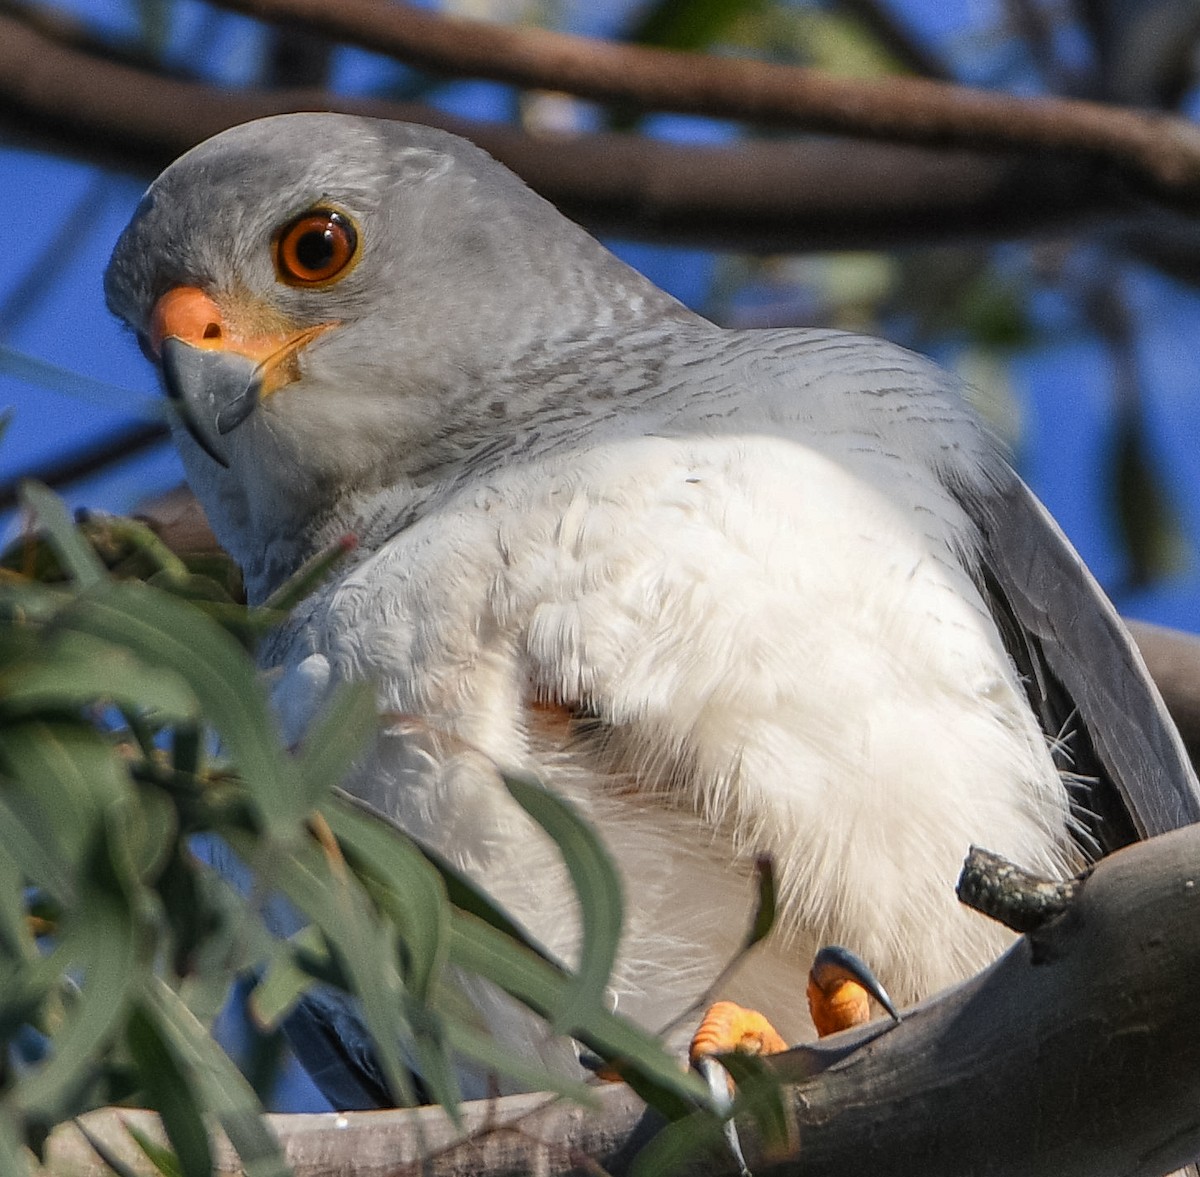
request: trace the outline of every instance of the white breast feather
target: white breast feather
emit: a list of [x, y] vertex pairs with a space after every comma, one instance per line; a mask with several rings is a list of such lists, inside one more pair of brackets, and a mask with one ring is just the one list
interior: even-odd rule
[[[795, 389], [807, 357], [786, 354], [798, 336], [788, 332], [772, 360], [721, 356], [709, 373], [692, 367], [650, 415], [612, 421], [567, 445], [489, 473], [388, 542], [321, 599], [288, 657], [320, 653], [337, 677], [375, 676], [385, 710], [421, 720], [396, 724], [355, 786], [468, 869], [552, 948], [570, 955], [576, 932], [573, 906], [554, 853], [502, 790], [493, 765], [534, 769], [588, 808], [626, 875], [630, 918], [616, 994], [622, 1008], [654, 1026], [706, 985], [741, 936], [749, 909], [748, 864], [759, 852], [774, 857], [781, 894], [781, 929], [744, 970], [728, 995], [758, 1003], [794, 1036], [804, 1032], [803, 977], [813, 950], [830, 942], [859, 951], [903, 1003], [978, 970], [1004, 946], [1007, 934], [957, 905], [952, 885], [970, 843], [979, 842], [1038, 871], [1065, 869], [1066, 793], [964, 561], [970, 558], [973, 530], [946, 487], [947, 472], [977, 470], [986, 442], [915, 358], [877, 344], [851, 373], [831, 363], [818, 389]], [[595, 747], [549, 755], [527, 723], [531, 697], [565, 700], [591, 713], [610, 731], [598, 761]], [[812, 335], [809, 351], [851, 346], [844, 337]]]

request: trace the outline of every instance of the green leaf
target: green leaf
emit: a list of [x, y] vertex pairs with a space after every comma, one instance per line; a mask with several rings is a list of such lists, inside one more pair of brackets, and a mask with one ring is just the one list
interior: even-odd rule
[[264, 611], [270, 613], [286, 613], [318, 587], [358, 544], [354, 535], [345, 535], [312, 557], [270, 595], [256, 611]]
[[446, 1019], [446, 1032], [448, 1043], [456, 1051], [492, 1072], [510, 1077], [530, 1091], [553, 1092], [566, 1098], [584, 1108], [595, 1109], [600, 1106], [594, 1089], [582, 1081], [565, 1077], [561, 1074], [531, 1062], [515, 1053], [510, 1047], [498, 1044], [489, 1035], [462, 1022]]
[[11, 1114], [0, 1108], [0, 1172], [17, 1177], [30, 1177], [29, 1157], [21, 1142], [19, 1133], [14, 1125]]
[[176, 845], [177, 825], [177, 811], [162, 790], [138, 784], [123, 800], [110, 816], [110, 822], [119, 826], [119, 839], [130, 855], [132, 873], [140, 880], [155, 879], [168, 860]]
[[[125, 1121], [123, 1126], [142, 1152], [163, 1177], [185, 1177], [185, 1171], [174, 1151], [159, 1144], [140, 1128], [132, 1123]], [[205, 1176], [211, 1177], [211, 1170]]]
[[[102, 557], [109, 568], [133, 563], [143, 579], [162, 575], [165, 585], [185, 584], [190, 574], [187, 566], [146, 523], [138, 519], [98, 514], [89, 516], [80, 523], [80, 529], [90, 544]], [[123, 567], [120, 573], [127, 574]]]
[[199, 715], [196, 698], [177, 673], [141, 663], [122, 647], [78, 632], [66, 632], [51, 636], [33, 658], [0, 669], [0, 706], [8, 713], [51, 709], [76, 710], [100, 700], [154, 716], [159, 722], [193, 720]]
[[707, 1168], [717, 1168], [717, 1158], [728, 1157], [728, 1145], [725, 1138], [723, 1121], [716, 1113], [694, 1110], [691, 1114], [665, 1126], [637, 1153], [629, 1169], [629, 1177], [655, 1177], [684, 1172], [703, 1172]]
[[762, 855], [755, 862], [756, 902], [750, 925], [741, 943], [717, 975], [692, 1004], [679, 1010], [666, 1025], [659, 1028], [659, 1034], [664, 1037], [716, 1000], [724, 989], [728, 979], [742, 964], [746, 956], [754, 946], [766, 938], [774, 924], [776, 916], [776, 897], [773, 864], [769, 856]]
[[[670, 1118], [678, 1118], [708, 1100], [707, 1089], [698, 1077], [683, 1071], [655, 1036], [598, 1005], [580, 1010], [581, 1020], [567, 1031], [602, 1057], [621, 1064], [622, 1077], [647, 1101]], [[521, 947], [491, 925], [465, 912], [457, 912], [451, 920], [448, 947], [449, 962], [491, 981], [547, 1019], [562, 1004], [564, 991], [571, 982], [568, 974], [527, 949]]]
[[637, 21], [625, 39], [641, 44], [684, 50], [698, 50], [707, 48], [746, 14], [764, 9], [766, 0], [657, 0], [657, 2], [640, 8]]
[[298, 966], [294, 949], [299, 948], [310, 958], [320, 958], [328, 953], [324, 938], [316, 927], [309, 925], [290, 937], [288, 941], [279, 945], [263, 975], [250, 993], [248, 1007], [257, 1026], [268, 1031], [278, 1027], [314, 982], [311, 974]]
[[0, 816], [0, 828], [4, 829], [4, 839], [0, 841], [0, 956], [6, 955], [14, 960], [33, 961], [38, 955], [36, 945], [30, 930], [24, 892], [25, 879], [15, 858], [8, 849], [7, 842], [8, 830]]
[[149, 1103], [159, 1114], [174, 1151], [180, 1177], [211, 1177], [213, 1164], [209, 1141], [196, 1093], [187, 1074], [166, 1042], [154, 1017], [139, 1004], [132, 1010], [126, 1026], [126, 1042], [140, 1077], [141, 1089]]
[[13, 798], [10, 788], [0, 787], [0, 826], [4, 831], [5, 848], [24, 880], [44, 890], [62, 905], [72, 902], [75, 896], [74, 855], [67, 853], [45, 815], [45, 811], [23, 796]]
[[0, 343], [0, 373], [34, 386], [58, 393], [126, 415], [135, 415], [145, 420], [161, 420], [164, 414], [162, 398], [156, 395], [136, 393], [127, 388], [105, 382], [73, 371]]
[[[426, 847], [418, 850], [437, 870], [451, 904], [450, 922], [438, 936], [447, 961], [494, 983], [548, 1019], [555, 1008], [562, 1008], [574, 979], [471, 882]], [[676, 1061], [653, 1035], [608, 1012], [603, 1001], [582, 1012], [579, 1024], [566, 1029], [598, 1053], [630, 1062], [628, 1080], [642, 1096], [669, 1116], [685, 1114], [708, 1097], [701, 1080], [680, 1070]], [[394, 845], [418, 845], [395, 826], [394, 822], [359, 799], [337, 789], [334, 804], [326, 809], [330, 823], [356, 868], [362, 870], [369, 884], [384, 879], [384, 872], [375, 872], [376, 857], [384, 860]], [[464, 1043], [478, 1041], [480, 1032], [467, 1027], [461, 1018], [446, 1018], [446, 1032], [452, 1043]], [[527, 1064], [504, 1065], [504, 1059], [489, 1054], [479, 1060], [523, 1082], [528, 1079]], [[350, 813], [365, 819], [353, 829], [343, 820]], [[361, 848], [356, 838], [363, 835], [372, 840]], [[397, 916], [398, 926], [410, 926]], [[356, 857], [356, 847], [365, 851]], [[414, 904], [413, 919], [419, 919]]]
[[757, 885], [756, 905], [748, 931], [742, 945], [742, 952], [747, 951], [766, 938], [774, 926], [777, 912], [776, 893], [773, 864], [771, 858], [764, 855], [757, 859], [755, 865], [755, 877]]
[[410, 839], [365, 810], [349, 805], [339, 798], [322, 809], [349, 862], [367, 883], [376, 885], [372, 893], [399, 931], [406, 955], [406, 981], [411, 992], [423, 1001], [445, 958], [445, 940], [449, 918], [449, 906], [444, 885], [438, 872]]
[[1187, 567], [1187, 543], [1175, 503], [1150, 449], [1145, 426], [1138, 412], [1127, 410], [1121, 413], [1115, 426], [1106, 476], [1107, 488], [1120, 541], [1126, 556], [1126, 588], [1141, 589]]
[[[260, 887], [279, 892], [322, 931], [352, 992], [360, 1002], [363, 1019], [375, 1043], [380, 1063], [393, 1095], [401, 1102], [410, 1105], [415, 1102], [411, 1079], [398, 1045], [412, 1036], [402, 1014], [403, 983], [396, 966], [393, 940], [372, 910], [359, 882], [342, 865], [328, 860], [313, 844], [301, 844], [282, 852], [281, 848], [260, 847], [240, 832], [230, 831], [226, 837], [234, 851], [249, 865]], [[457, 1110], [446, 1108], [453, 1117]]]
[[220, 736], [265, 821], [278, 834], [294, 831], [302, 809], [280, 746], [273, 717], [253, 665], [236, 641], [199, 611], [137, 583], [111, 583], [65, 610], [59, 621], [65, 627], [123, 645], [144, 663], [173, 671], [186, 682]]
[[102, 563], [74, 526], [62, 501], [47, 488], [36, 482], [22, 483], [21, 496], [23, 504], [33, 512], [44, 529], [69, 575], [81, 589], [88, 589], [101, 583], [107, 576]]
[[215, 1116], [239, 1155], [246, 1177], [290, 1177], [290, 1171], [277, 1140], [263, 1117], [263, 1110], [251, 1086], [172, 990], [160, 978], [150, 978], [146, 986], [143, 1008], [154, 1023], [181, 1070]]
[[551, 1015], [554, 1028], [560, 1032], [577, 1023], [585, 1011], [603, 1006], [619, 944], [623, 920], [622, 885], [615, 866], [595, 831], [581, 818], [571, 804], [532, 779], [505, 775], [505, 785], [518, 803], [558, 845], [580, 902], [582, 926], [582, 945], [577, 973], [561, 1004]]
[[63, 903], [71, 900], [73, 865], [81, 859], [85, 845], [94, 835], [105, 808], [119, 802], [128, 786], [128, 776], [114, 749], [93, 728], [69, 721], [41, 722], [32, 720], [0, 725], [0, 767], [7, 779], [0, 781], [0, 811], [11, 821], [8, 845], [31, 881], [48, 888]]
[[422, 845], [421, 852], [438, 871], [442, 878], [448, 899], [453, 907], [469, 913], [490, 925], [513, 942], [521, 945], [556, 968], [561, 968], [560, 962], [551, 957], [542, 947], [532, 940], [516, 922], [480, 888], [430, 848]]
[[145, 971], [146, 951], [137, 921], [124, 897], [119, 893], [96, 884], [82, 893], [78, 904], [61, 928], [59, 949], [55, 955], [69, 961], [70, 972], [83, 978], [78, 997], [61, 1028], [53, 1035], [49, 1058], [30, 1072], [7, 1096], [33, 1121], [46, 1127], [71, 1116], [78, 1108], [79, 1098], [93, 1076], [110, 1039], [118, 1032], [130, 1003], [131, 993]]
[[344, 779], [355, 759], [363, 753], [380, 725], [374, 685], [368, 682], [339, 683], [306, 733], [300, 752], [296, 759], [297, 791], [302, 797], [301, 804], [305, 810], [314, 808]]
[[733, 1107], [734, 1116], [747, 1114], [755, 1120], [764, 1150], [773, 1153], [790, 1150], [794, 1146], [796, 1127], [788, 1108], [781, 1079], [771, 1068], [764, 1057], [740, 1052], [733, 1052], [721, 1057], [721, 1061], [736, 1083], [736, 1097]]
[[781, 1159], [795, 1152], [795, 1124], [787, 1108], [781, 1081], [760, 1057], [734, 1052], [718, 1057], [737, 1084], [736, 1097], [731, 1108], [722, 1116], [708, 1109], [699, 1109], [665, 1127], [638, 1153], [630, 1169], [630, 1177], [657, 1177], [661, 1174], [702, 1170], [704, 1157], [727, 1155], [728, 1147], [724, 1134], [726, 1119], [747, 1115], [755, 1120], [767, 1161]]

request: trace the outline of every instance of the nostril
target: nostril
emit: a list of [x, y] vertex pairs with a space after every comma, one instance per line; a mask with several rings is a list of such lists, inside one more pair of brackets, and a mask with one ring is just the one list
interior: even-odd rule
[[225, 342], [224, 324], [219, 306], [199, 287], [172, 287], [160, 296], [151, 311], [146, 331], [152, 350], [159, 352], [163, 339], [173, 336], [197, 346], [223, 347]]

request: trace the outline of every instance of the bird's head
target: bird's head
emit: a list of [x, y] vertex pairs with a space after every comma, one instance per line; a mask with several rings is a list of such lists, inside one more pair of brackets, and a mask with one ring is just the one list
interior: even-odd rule
[[541, 402], [536, 358], [556, 341], [655, 314], [674, 314], [679, 307], [560, 215], [505, 168], [464, 140], [430, 128], [333, 114], [297, 114], [260, 120], [222, 133], [186, 154], [154, 181], [117, 244], [106, 274], [106, 299], [159, 368], [178, 417], [176, 434], [190, 478], [226, 544], [245, 565], [249, 552], [350, 495], [431, 479], [536, 411]]

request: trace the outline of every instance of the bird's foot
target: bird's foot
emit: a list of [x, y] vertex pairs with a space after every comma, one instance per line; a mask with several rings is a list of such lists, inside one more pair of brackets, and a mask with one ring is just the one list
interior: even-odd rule
[[709, 1007], [692, 1039], [689, 1051], [689, 1060], [695, 1067], [703, 1058], [723, 1053], [739, 1052], [757, 1055], [777, 1053], [787, 1050], [788, 1044], [761, 1013], [748, 1009], [729, 1001], [719, 1001]]
[[[901, 1018], [885, 989], [868, 966], [855, 954], [840, 946], [827, 946], [817, 953], [809, 974], [807, 993], [811, 1017], [821, 1037], [870, 1021], [870, 999], [874, 1000], [898, 1022]], [[788, 1050], [788, 1044], [762, 1014], [728, 1001], [719, 1001], [710, 1006], [693, 1037], [689, 1051], [689, 1061], [695, 1066], [702, 1058], [725, 1053], [773, 1054]]]
[[[810, 971], [807, 992], [812, 1019], [821, 1037], [870, 1021], [870, 999], [877, 1001], [897, 1022], [901, 1019], [886, 990], [871, 970], [856, 954], [837, 946], [829, 946], [818, 951]], [[724, 1000], [709, 1007], [691, 1042], [688, 1059], [705, 1080], [718, 1107], [729, 1108], [734, 1085], [714, 1056], [726, 1053], [771, 1054], [786, 1051], [789, 1045], [761, 1013]], [[729, 1119], [725, 1126], [726, 1138], [743, 1177], [749, 1176], [734, 1122]]]
[[871, 1018], [870, 999], [874, 999], [896, 1022], [900, 1017], [886, 990], [863, 960], [848, 949], [837, 946], [827, 946], [817, 953], [809, 974], [807, 993], [811, 1017], [819, 1035], [823, 1037], [868, 1022]]

